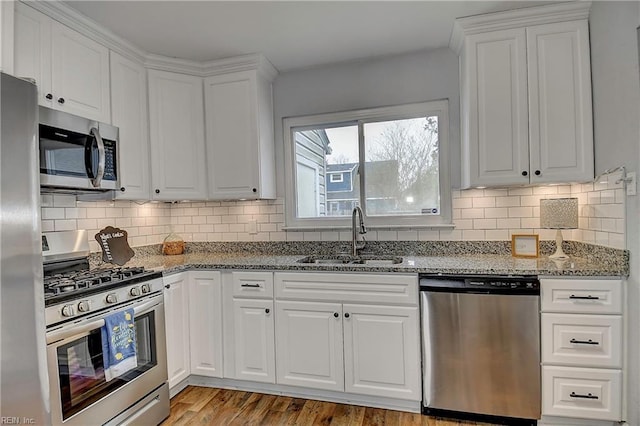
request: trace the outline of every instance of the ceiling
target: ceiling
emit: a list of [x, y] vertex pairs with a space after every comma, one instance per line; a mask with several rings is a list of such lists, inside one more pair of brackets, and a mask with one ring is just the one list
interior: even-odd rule
[[199, 61], [213, 60], [252, 53], [262, 53], [281, 71], [310, 67], [326, 64], [442, 47], [448, 45], [454, 18], [532, 6], [549, 2], [533, 1], [97, 1], [66, 1], [65, 3], [147, 52], [166, 56]]

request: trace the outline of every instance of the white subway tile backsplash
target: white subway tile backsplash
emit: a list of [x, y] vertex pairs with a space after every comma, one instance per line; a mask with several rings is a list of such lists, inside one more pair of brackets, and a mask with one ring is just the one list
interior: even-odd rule
[[531, 217], [533, 216], [533, 211], [532, 207], [510, 207], [508, 210], [508, 216], [512, 218], [516, 218]]
[[472, 203], [474, 208], [491, 208], [496, 206], [496, 201], [495, 197], [489, 196], [483, 196], [485, 197], [478, 198], [474, 198], [472, 199]]
[[42, 208], [41, 214], [42, 218], [43, 219], [47, 220], [64, 219], [65, 217], [65, 209], [63, 208], [52, 208], [46, 207], [48, 208]]
[[461, 218], [464, 219], [475, 219], [484, 218], [484, 209], [480, 208], [471, 208], [469, 209], [463, 209], [461, 212]]
[[473, 219], [473, 229], [480, 230], [493, 229], [497, 229], [497, 220], [495, 219]]
[[521, 205], [520, 196], [507, 196], [505, 197], [496, 197], [496, 207], [512, 207], [519, 206]]
[[59, 220], [55, 220], [54, 223], [54, 230], [57, 231], [65, 231], [72, 230], [76, 229], [76, 221], [72, 219], [63, 219]]
[[[120, 227], [129, 231], [129, 241], [132, 246], [159, 243], [172, 231], [178, 233], [187, 241], [318, 241], [351, 240], [351, 231], [284, 231], [284, 200], [180, 203], [151, 203], [139, 204], [127, 201], [105, 202], [77, 202], [71, 197], [45, 194], [41, 196], [43, 230], [48, 231], [64, 229], [88, 229], [93, 233], [108, 225]], [[579, 229], [564, 231], [565, 238], [623, 248], [625, 243], [625, 207], [626, 197], [620, 184], [611, 183], [611, 179], [605, 179], [603, 183], [497, 189], [453, 190], [452, 211], [454, 229], [408, 229], [400, 230], [386, 229], [368, 230], [366, 240], [509, 240], [512, 234], [537, 233], [542, 241], [555, 239], [555, 230], [540, 229], [539, 216], [539, 199], [571, 196], [579, 199]], [[249, 234], [246, 224], [253, 219], [258, 223], [258, 234]], [[96, 243], [91, 249], [99, 250]]]

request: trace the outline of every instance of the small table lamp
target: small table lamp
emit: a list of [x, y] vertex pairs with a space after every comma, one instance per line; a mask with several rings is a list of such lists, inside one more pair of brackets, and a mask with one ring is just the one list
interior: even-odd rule
[[552, 259], [567, 259], [570, 257], [564, 253], [562, 249], [562, 245], [563, 239], [561, 229], [574, 229], [578, 228], [578, 198], [560, 198], [558, 199], [540, 199], [540, 224], [541, 228], [550, 229], [557, 229], [556, 238], [556, 252], [548, 257]]

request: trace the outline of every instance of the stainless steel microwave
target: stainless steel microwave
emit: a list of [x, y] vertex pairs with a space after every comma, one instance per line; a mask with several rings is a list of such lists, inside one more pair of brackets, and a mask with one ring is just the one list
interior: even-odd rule
[[40, 179], [41, 187], [62, 188], [68, 189], [105, 191], [119, 189], [118, 178], [118, 128], [113, 126], [52, 109], [44, 107], [39, 107], [39, 141]]

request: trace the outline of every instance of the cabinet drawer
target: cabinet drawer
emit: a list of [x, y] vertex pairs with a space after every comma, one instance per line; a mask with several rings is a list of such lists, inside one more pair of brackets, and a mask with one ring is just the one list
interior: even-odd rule
[[541, 279], [541, 307], [543, 312], [593, 313], [618, 314], [622, 312], [622, 282], [618, 280], [595, 279], [591, 280], [583, 279]]
[[544, 366], [543, 371], [543, 415], [558, 416], [617, 421], [621, 421], [622, 379], [621, 370], [607, 370], [583, 368], [555, 367]]
[[622, 368], [622, 317], [615, 315], [552, 314], [545, 312], [542, 316], [542, 359], [543, 363], [612, 368]]
[[233, 292], [233, 297], [256, 298], [273, 298], [273, 272], [232, 272]]
[[283, 273], [275, 273], [276, 297], [280, 299], [291, 299], [342, 302], [363, 302], [391, 304], [418, 305], [418, 284], [417, 275], [387, 274], [355, 274], [333, 273]]

